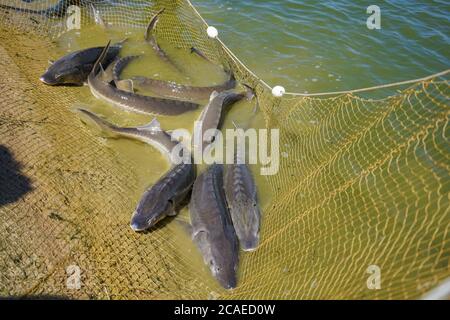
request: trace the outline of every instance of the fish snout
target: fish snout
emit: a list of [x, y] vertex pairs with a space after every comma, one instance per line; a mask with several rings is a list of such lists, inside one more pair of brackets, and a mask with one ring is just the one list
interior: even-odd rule
[[47, 73], [45, 73], [38, 79], [42, 82], [47, 85], [56, 85], [57, 83], [56, 79]]
[[241, 248], [243, 251], [250, 252], [256, 250], [259, 244], [259, 234], [257, 233], [255, 234], [248, 234], [244, 236], [239, 237], [239, 240]]
[[218, 279], [223, 288], [230, 290], [236, 288], [237, 284], [237, 278], [235, 274], [231, 274], [226, 277], [219, 277], [219, 279]]
[[140, 221], [139, 217], [136, 212], [134, 212], [131, 220], [130, 225], [131, 229], [136, 232], [140, 232], [146, 230], [148, 227], [149, 226], [141, 221]]

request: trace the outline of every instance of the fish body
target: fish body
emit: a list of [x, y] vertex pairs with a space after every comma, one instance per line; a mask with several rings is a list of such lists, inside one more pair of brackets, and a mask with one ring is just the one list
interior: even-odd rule
[[[198, 137], [194, 137], [194, 142], [201, 142], [202, 146], [202, 150], [204, 150], [206, 146], [212, 142], [212, 139], [203, 140], [205, 133], [207, 130], [220, 128], [223, 118], [224, 113], [227, 107], [231, 105], [244, 98], [247, 95], [244, 93], [237, 93], [230, 91], [225, 91], [220, 93], [214, 92], [211, 94], [210, 101], [205, 107], [197, 120], [201, 127], [196, 133], [202, 136]], [[194, 148], [199, 148], [200, 146], [194, 143]]]
[[[95, 63], [104, 49], [104, 47], [94, 47], [76, 51], [64, 56], [51, 64], [45, 73], [39, 78], [42, 82], [48, 85], [65, 85], [69, 84], [74, 85], [83, 85], [87, 80], [88, 76], [92, 70]], [[122, 46], [122, 42], [112, 46], [111, 46], [108, 51], [104, 60], [103, 67], [107, 67], [117, 56]]]
[[195, 169], [195, 165], [190, 163], [182, 163], [173, 167], [151, 187], [145, 191], [132, 216], [130, 226], [135, 231], [142, 231], [148, 229], [166, 217], [171, 216], [175, 216], [180, 207], [186, 202], [186, 199], [189, 195], [196, 177]]
[[[182, 85], [172, 81], [168, 81], [153, 79], [141, 76], [136, 76], [131, 78], [132, 83], [132, 87], [136, 87], [141, 89], [150, 90], [160, 96], [171, 98], [193, 101], [207, 100], [214, 91], [219, 92], [232, 89], [236, 86], [236, 81], [233, 75], [231, 73], [229, 80], [221, 84], [215, 86], [201, 87]], [[140, 56], [128, 56], [122, 58], [115, 64], [114, 71], [114, 79], [117, 83], [130, 81], [128, 80], [120, 80], [120, 74], [129, 62], [139, 57]]]
[[245, 251], [251, 251], [256, 249], [259, 243], [259, 236], [261, 216], [257, 199], [257, 189], [251, 172], [248, 166], [244, 162], [240, 163], [229, 164], [225, 166], [224, 188], [228, 206], [235, 231], [239, 240], [241, 248]]
[[163, 8], [154, 15], [150, 20], [148, 25], [146, 29], [145, 36], [144, 35], [145, 40], [154, 50], [159, 57], [165, 62], [171, 65], [176, 69], [179, 71], [182, 71], [159, 45], [154, 35], [154, 31], [159, 20], [160, 15], [166, 10]]
[[141, 95], [128, 91], [121, 90], [107, 82], [103, 81], [101, 75], [97, 77], [97, 73], [99, 70], [99, 63], [103, 60], [105, 51], [104, 50], [88, 77], [88, 83], [92, 93], [96, 97], [128, 111], [146, 114], [173, 115], [177, 115], [197, 109], [199, 105], [195, 103], [184, 101], [167, 99]]
[[195, 180], [189, 208], [192, 228], [192, 237], [203, 257], [205, 263], [210, 269], [213, 275], [225, 289], [230, 289], [236, 287], [237, 283], [238, 251], [238, 242], [227, 207], [223, 186], [223, 166], [218, 164], [213, 164]]
[[[175, 165], [153, 185], [144, 192], [132, 216], [130, 224], [131, 228], [135, 231], [142, 231], [150, 228], [166, 217], [176, 215], [179, 210], [185, 203], [189, 195], [196, 176], [195, 166], [191, 162], [187, 163], [183, 163]], [[79, 111], [103, 129], [116, 135], [138, 140], [142, 141], [156, 148], [161, 152], [169, 159], [173, 148], [178, 145], [178, 142], [172, 141], [171, 136], [161, 129], [159, 123], [155, 120], [146, 126], [131, 128], [118, 127], [106, 121], [89, 111], [81, 109]]]

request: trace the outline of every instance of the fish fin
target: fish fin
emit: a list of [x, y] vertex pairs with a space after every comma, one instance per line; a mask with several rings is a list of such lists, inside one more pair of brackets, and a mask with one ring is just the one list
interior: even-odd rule
[[120, 46], [120, 47], [130, 39], [127, 37], [118, 42], [113, 45], [115, 46]]
[[255, 89], [249, 85], [248, 85], [244, 83], [242, 84], [246, 89], [245, 96], [249, 101], [254, 100], [252, 99], [256, 97]]
[[158, 122], [157, 118], [153, 118], [151, 122], [145, 125], [137, 127], [138, 130], [142, 130], [157, 131], [161, 131], [161, 127], [159, 121]]
[[128, 92], [134, 93], [134, 87], [133, 82], [131, 79], [128, 79], [124, 80], [116, 80], [115, 83], [116, 87], [121, 90]]
[[93, 68], [91, 72], [91, 74], [97, 74], [97, 73], [99, 69], [100, 64], [102, 63], [105, 58], [108, 51], [110, 47], [111, 41], [109, 40], [107, 44], [104, 48], [102, 52], [95, 63]]
[[93, 13], [95, 23], [101, 25], [101, 26], [106, 28], [106, 25], [103, 20], [100, 14], [100, 13], [95, 7], [92, 3], [89, 3], [91, 9]]
[[150, 20], [145, 33], [145, 40], [149, 40], [152, 32], [154, 29], [158, 21], [159, 17], [159, 15], [165, 11], [165, 8], [163, 8], [154, 15]]
[[209, 100], [210, 102], [215, 98], [217, 97], [219, 93], [217, 91], [213, 91], [210, 96]]
[[115, 64], [119, 61], [119, 57], [116, 57], [113, 62], [112, 61], [104, 71], [102, 66], [101, 65], [103, 73], [102, 71], [99, 75], [99, 76], [101, 80], [108, 83], [112, 81], [113, 79], [113, 69]]

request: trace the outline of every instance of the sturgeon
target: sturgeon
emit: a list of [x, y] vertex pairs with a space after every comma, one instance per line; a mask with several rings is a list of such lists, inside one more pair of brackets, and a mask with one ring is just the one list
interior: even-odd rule
[[[88, 76], [92, 70], [95, 63], [100, 56], [105, 47], [94, 47], [73, 52], [64, 56], [52, 63], [44, 74], [39, 78], [42, 82], [48, 85], [62, 85], [66, 84], [75, 85], [83, 85], [87, 80]], [[104, 67], [108, 67], [114, 59], [118, 56], [123, 44], [127, 40], [123, 40], [109, 48], [102, 65]]]
[[96, 76], [100, 68], [100, 64], [103, 60], [111, 42], [109, 42], [96, 62], [91, 72], [88, 77], [88, 83], [92, 93], [96, 97], [128, 111], [146, 114], [177, 115], [197, 109], [199, 105], [195, 103], [184, 101], [167, 99], [141, 95], [131, 92], [122, 90], [102, 80], [102, 75]]
[[153, 48], [156, 53], [162, 60], [171, 65], [176, 69], [179, 71], [182, 71], [159, 45], [154, 35], [154, 31], [159, 20], [159, 16], [165, 11], [165, 8], [163, 8], [154, 15], [150, 20], [148, 25], [146, 29], [145, 35], [144, 37], [146, 42]]
[[[205, 132], [211, 129], [218, 129], [223, 121], [223, 116], [228, 106], [229, 106], [244, 98], [245, 96], [249, 98], [250, 90], [246, 93], [238, 93], [231, 91], [226, 91], [219, 93], [215, 91], [211, 94], [209, 103], [205, 107], [202, 111], [197, 121], [200, 125], [200, 130], [195, 130], [196, 136], [194, 136], [194, 144], [193, 146], [194, 150], [201, 147], [201, 150], [204, 150], [206, 146], [213, 142], [213, 137], [204, 140]], [[196, 144], [200, 143], [201, 145]]]
[[225, 198], [223, 187], [223, 166], [218, 164], [213, 164], [204, 172], [198, 177], [194, 184], [189, 208], [192, 227], [192, 237], [203, 257], [205, 263], [210, 269], [213, 275], [225, 289], [235, 288], [237, 284], [238, 251], [239, 249], [237, 237], [231, 221]]
[[[142, 231], [150, 228], [166, 217], [176, 215], [180, 208], [185, 205], [196, 176], [195, 166], [190, 162], [184, 162], [172, 166], [170, 170], [165, 174], [152, 186], [145, 191], [132, 215], [130, 226], [135, 231]], [[178, 142], [172, 141], [171, 136], [160, 128], [158, 121], [154, 119], [148, 125], [128, 128], [116, 126], [102, 119], [93, 113], [83, 109], [78, 110], [94, 122], [101, 128], [116, 135], [138, 140], [148, 144], [156, 148], [170, 160], [170, 156], [174, 147], [178, 145]]]
[[256, 185], [251, 172], [244, 159], [240, 159], [239, 151], [234, 163], [225, 165], [224, 189], [231, 217], [241, 248], [245, 251], [253, 251], [258, 247], [261, 216], [257, 199], [257, 192]]
[[120, 59], [115, 65], [114, 70], [114, 79], [116, 83], [116, 86], [123, 88], [127, 88], [131, 90], [136, 87], [142, 89], [149, 90], [161, 96], [166, 97], [194, 101], [198, 101], [208, 99], [213, 91], [220, 92], [232, 89], [236, 86], [236, 81], [233, 74], [231, 72], [229, 79], [223, 83], [215, 86], [201, 87], [182, 85], [172, 81], [168, 81], [153, 79], [141, 76], [135, 76], [125, 80], [120, 80], [120, 74], [127, 64], [140, 56], [129, 56]]

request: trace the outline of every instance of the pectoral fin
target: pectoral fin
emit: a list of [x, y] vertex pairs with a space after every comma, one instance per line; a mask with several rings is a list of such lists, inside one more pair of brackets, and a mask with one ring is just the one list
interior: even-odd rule
[[117, 88], [123, 91], [134, 93], [134, 87], [133, 82], [131, 79], [128, 79], [124, 80], [117, 80], [116, 79], [115, 84]]

